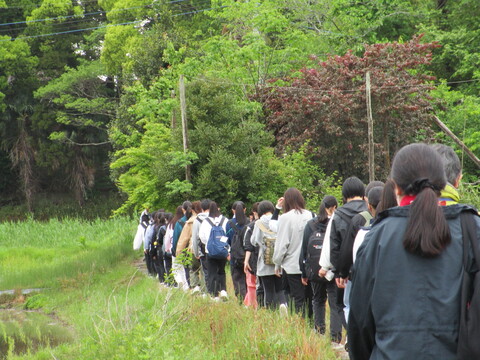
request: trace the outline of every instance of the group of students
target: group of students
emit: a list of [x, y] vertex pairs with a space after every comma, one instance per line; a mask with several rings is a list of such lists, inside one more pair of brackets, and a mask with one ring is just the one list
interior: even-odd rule
[[[327, 298], [330, 309], [330, 337], [334, 346], [339, 348], [342, 341], [342, 326], [347, 331], [349, 356], [353, 359], [456, 358], [459, 337], [463, 276], [472, 276], [478, 271], [473, 249], [480, 239], [480, 221], [473, 207], [459, 204], [458, 188], [462, 175], [460, 161], [452, 148], [442, 145], [411, 144], [404, 147], [395, 155], [389, 179], [384, 182], [375, 181], [366, 186], [356, 177], [347, 178], [342, 187], [343, 206], [339, 206], [336, 197], [327, 196], [323, 199], [317, 214], [305, 209], [305, 201], [299, 189], [289, 188], [275, 205], [267, 200], [253, 204], [251, 214], [247, 217], [244, 202], [236, 201], [232, 207], [233, 218], [229, 219], [222, 215], [216, 203], [209, 200], [182, 203], [173, 216], [160, 210], [153, 215], [149, 225], [143, 213], [138, 232], [144, 231], [144, 249], [149, 272], [158, 274], [159, 281], [164, 283], [166, 274], [172, 273], [176, 286], [201, 292], [203, 280], [209, 294], [216, 300], [227, 297], [225, 267], [228, 261], [236, 296], [247, 305], [277, 309], [286, 315], [290, 309], [304, 316], [313, 317], [314, 329], [322, 335], [326, 332], [325, 312]], [[464, 265], [464, 242], [466, 237], [461, 217], [462, 213], [473, 217], [475, 239], [465, 251], [469, 266]]]

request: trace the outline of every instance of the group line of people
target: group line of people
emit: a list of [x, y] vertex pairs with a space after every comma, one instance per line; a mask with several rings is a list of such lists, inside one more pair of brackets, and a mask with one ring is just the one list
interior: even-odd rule
[[[299, 189], [289, 187], [274, 205], [269, 199], [254, 203], [248, 216], [243, 201], [236, 201], [231, 208], [232, 218], [226, 219], [215, 202], [207, 199], [191, 202], [186, 200], [173, 214], [160, 210], [150, 215], [143, 211], [133, 248], [138, 248], [142, 239], [148, 272], [161, 282], [196, 292], [206, 292], [217, 301], [227, 298], [225, 265], [229, 264], [235, 295], [245, 305], [279, 310], [285, 316], [291, 311], [312, 319], [314, 329], [320, 334], [326, 334], [325, 312], [327, 299], [330, 310], [329, 336], [335, 348], [345, 348], [352, 359], [457, 358], [463, 273], [472, 275], [478, 270], [472, 249], [468, 251], [469, 267], [464, 266], [463, 249], [464, 233], [460, 214], [472, 214], [476, 227], [474, 245], [480, 239], [480, 221], [474, 208], [459, 204], [458, 186], [462, 177], [461, 164], [453, 149], [444, 145], [411, 144], [404, 147], [395, 156], [389, 178], [385, 182], [373, 181], [366, 186], [355, 176], [346, 179], [342, 186], [342, 207], [334, 196], [324, 196], [317, 214], [305, 209], [305, 201]], [[348, 336], [348, 342], [341, 337], [344, 328]]]

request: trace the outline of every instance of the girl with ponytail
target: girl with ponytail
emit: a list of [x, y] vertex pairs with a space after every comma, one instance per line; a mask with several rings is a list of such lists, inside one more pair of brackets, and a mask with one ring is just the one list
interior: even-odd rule
[[[463, 264], [463, 244], [460, 214], [465, 211], [472, 212], [472, 208], [465, 205], [438, 206], [440, 192], [447, 183], [442, 159], [434, 149], [424, 144], [411, 144], [402, 148], [395, 156], [391, 172], [399, 206], [386, 209], [380, 213], [359, 249], [352, 273], [352, 283], [348, 329], [351, 359], [456, 359], [459, 326], [461, 292], [464, 271]], [[476, 215], [477, 237], [480, 232], [480, 221]]]

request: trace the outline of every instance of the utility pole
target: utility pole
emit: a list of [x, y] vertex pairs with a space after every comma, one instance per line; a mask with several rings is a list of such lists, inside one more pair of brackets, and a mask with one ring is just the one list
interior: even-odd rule
[[[174, 129], [176, 128], [176, 108], [172, 109], [172, 115], [171, 124], [171, 128]], [[171, 91], [171, 98], [174, 99], [175, 99], [176, 96], [175, 91], [173, 88]]]
[[370, 73], [368, 70], [366, 73], [366, 100], [367, 110], [368, 132], [368, 153], [369, 175], [369, 182], [375, 181], [374, 153], [374, 146], [373, 125], [373, 121], [371, 103], [371, 90], [370, 77]]
[[[179, 83], [180, 100], [181, 110], [182, 128], [184, 153], [187, 153], [188, 149], [188, 138], [187, 125], [186, 102], [185, 91], [184, 76], [180, 74]], [[186, 165], [186, 175], [185, 177], [187, 181], [191, 181], [190, 165]]]

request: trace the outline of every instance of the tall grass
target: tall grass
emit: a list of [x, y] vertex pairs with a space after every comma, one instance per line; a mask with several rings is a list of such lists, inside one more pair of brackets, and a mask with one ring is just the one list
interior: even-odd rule
[[[84, 288], [56, 292], [51, 295], [49, 307], [57, 309], [58, 314], [72, 323], [78, 331], [78, 338], [75, 343], [42, 350], [28, 359], [64, 358], [73, 359], [258, 359], [336, 359], [335, 353], [331, 350], [329, 338], [316, 335], [300, 317], [293, 315], [284, 319], [279, 313], [263, 309], [257, 311], [246, 308], [233, 299], [223, 303], [217, 303], [208, 298], [192, 295], [177, 289], [160, 287], [157, 281], [138, 273], [132, 275], [132, 270], [125, 267], [117, 267], [113, 272], [93, 275], [93, 280], [89, 282], [88, 291]], [[72, 304], [72, 298], [77, 300]]]
[[118, 218], [109, 220], [97, 220], [90, 222], [71, 219], [60, 220], [52, 219], [48, 222], [42, 223], [31, 220], [19, 223], [6, 223], [0, 224], [0, 290], [23, 287], [45, 287], [52, 286], [52, 282], [73, 277], [77, 274], [92, 271], [103, 271], [119, 260], [126, 256], [132, 256], [131, 245], [135, 229], [135, 222], [126, 218]]

